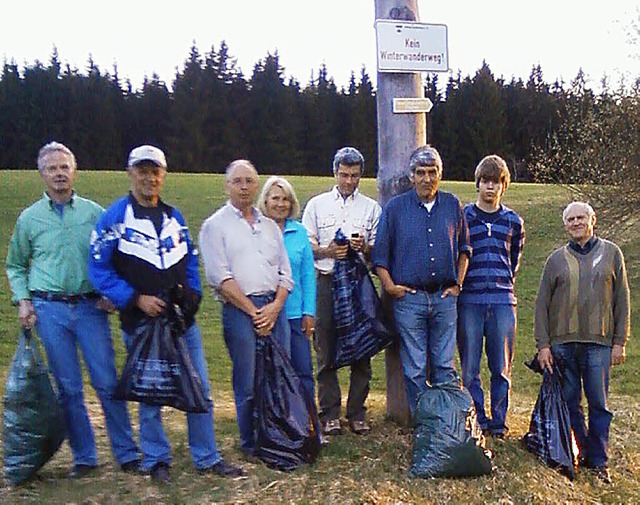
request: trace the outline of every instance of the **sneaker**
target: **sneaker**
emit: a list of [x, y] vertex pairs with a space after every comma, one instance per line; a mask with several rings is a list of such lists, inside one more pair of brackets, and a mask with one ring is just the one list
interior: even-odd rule
[[158, 483], [167, 484], [171, 483], [171, 478], [169, 472], [169, 467], [167, 463], [162, 462], [157, 464], [151, 469], [150, 474], [153, 481]]
[[339, 419], [332, 419], [324, 422], [323, 428], [324, 434], [328, 436], [339, 435], [341, 434], [341, 425]]
[[68, 474], [68, 478], [73, 479], [79, 479], [84, 478], [90, 475], [98, 466], [94, 465], [76, 464], [73, 468]]
[[141, 472], [141, 464], [140, 460], [136, 459], [136, 460], [129, 461], [124, 463], [120, 465], [120, 468], [123, 472], [131, 474], [137, 474]]
[[349, 422], [349, 426], [352, 432], [358, 435], [364, 435], [370, 432], [371, 429], [366, 420], [354, 420]]
[[211, 473], [215, 474], [219, 476], [228, 477], [238, 477], [246, 475], [245, 471], [240, 467], [230, 464], [223, 460], [221, 460], [210, 467], [198, 470], [200, 474], [201, 473]]
[[609, 467], [605, 466], [595, 467], [589, 469], [599, 480], [605, 484], [612, 484], [612, 480], [610, 474]]

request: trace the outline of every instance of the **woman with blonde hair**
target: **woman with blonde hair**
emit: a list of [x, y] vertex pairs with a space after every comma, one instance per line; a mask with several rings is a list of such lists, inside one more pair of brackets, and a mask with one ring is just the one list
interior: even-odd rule
[[258, 202], [258, 206], [261, 212], [276, 222], [282, 231], [295, 285], [287, 298], [285, 305], [285, 312], [291, 331], [291, 345], [290, 354], [292, 364], [302, 383], [304, 389], [315, 406], [315, 393], [310, 343], [315, 327], [316, 299], [316, 283], [313, 254], [306, 229], [297, 219], [300, 212], [300, 205], [292, 185], [282, 177], [272, 176], [264, 183]]

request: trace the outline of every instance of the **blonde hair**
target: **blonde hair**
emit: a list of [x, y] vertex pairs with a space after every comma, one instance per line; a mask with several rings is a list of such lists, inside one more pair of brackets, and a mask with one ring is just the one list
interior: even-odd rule
[[300, 203], [290, 182], [284, 178], [277, 176], [271, 176], [265, 182], [258, 200], [258, 207], [261, 212], [266, 215], [266, 203], [269, 192], [273, 186], [276, 186], [283, 190], [285, 194], [291, 203], [289, 214], [288, 218], [297, 218], [300, 212]]

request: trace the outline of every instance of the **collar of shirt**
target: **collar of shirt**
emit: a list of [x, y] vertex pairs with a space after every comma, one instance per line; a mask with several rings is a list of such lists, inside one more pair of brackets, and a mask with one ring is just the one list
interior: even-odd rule
[[[51, 198], [45, 190], [43, 197], [49, 204], [52, 209], [56, 203]], [[67, 205], [68, 203], [72, 208], [74, 205], [74, 201], [76, 194], [75, 190], [73, 190], [70, 199], [68, 202], [64, 202], [63, 205]]]
[[[412, 198], [417, 205], [424, 208], [428, 210], [426, 206], [427, 206], [427, 203], [422, 201], [419, 197], [415, 188], [412, 191]], [[435, 199], [431, 202], [429, 202], [429, 204], [433, 204], [432, 209], [433, 211], [433, 206], [434, 206], [438, 203], [439, 199], [439, 192], [440, 191], [436, 192]]]
[[598, 240], [596, 236], [594, 235], [586, 242], [584, 246], [580, 246], [577, 242], [569, 241], [569, 247], [579, 254], [584, 255], [588, 254], [592, 250], [596, 244]]
[[359, 193], [359, 189], [357, 187], [352, 194], [345, 198], [342, 195], [339, 191], [337, 184], [332, 190], [332, 193], [335, 200], [343, 200], [345, 203], [354, 201]]
[[[244, 216], [241, 210], [237, 208], [229, 201], [227, 201], [227, 204], [236, 216], [240, 219], [244, 219]], [[262, 213], [256, 207], [252, 207], [252, 211], [254, 219], [256, 223], [260, 222], [262, 217]]]

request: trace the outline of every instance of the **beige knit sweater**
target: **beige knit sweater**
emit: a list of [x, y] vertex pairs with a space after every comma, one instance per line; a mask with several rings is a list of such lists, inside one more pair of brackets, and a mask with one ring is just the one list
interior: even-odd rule
[[544, 267], [535, 306], [534, 333], [537, 348], [541, 349], [552, 345], [571, 342], [595, 343], [610, 346], [615, 344], [624, 345], [630, 334], [630, 298], [628, 281], [623, 254], [618, 246], [607, 240], [599, 239], [592, 250], [584, 255], [579, 254], [567, 245], [556, 250], [548, 258]]

